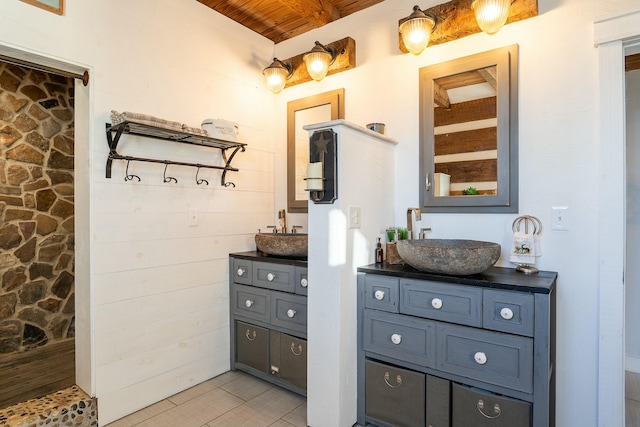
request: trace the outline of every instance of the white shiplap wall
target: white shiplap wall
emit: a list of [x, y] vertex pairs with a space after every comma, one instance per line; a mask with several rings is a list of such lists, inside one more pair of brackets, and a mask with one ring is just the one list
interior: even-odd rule
[[[89, 198], [77, 197], [79, 221], [90, 228], [89, 244], [78, 258], [92, 261], [88, 280], [78, 280], [78, 307], [91, 321], [88, 342], [79, 342], [78, 359], [88, 381], [82, 385], [98, 397], [101, 426], [229, 369], [228, 286], [228, 252], [254, 249], [253, 233], [274, 221], [275, 166], [285, 147], [275, 142], [274, 131], [282, 120], [276, 118], [275, 96], [263, 86], [260, 72], [272, 55], [272, 43], [193, 0], [67, 0], [65, 15], [61, 17], [19, 1], [2, 2], [0, 17], [0, 43], [76, 64], [84, 64], [92, 70], [88, 103], [81, 115], [90, 117], [89, 137], [76, 139], [80, 163], [87, 157], [90, 164], [88, 178], [80, 177], [82, 187], [90, 187]], [[226, 175], [237, 187], [220, 187], [220, 171], [200, 170], [199, 178], [207, 179], [211, 185], [195, 185], [195, 169], [169, 165], [168, 174], [177, 178], [178, 184], [163, 184], [163, 164], [131, 163], [129, 172], [141, 176], [142, 182], [124, 182], [125, 163], [114, 162], [112, 179], [105, 179], [105, 162], [108, 151], [104, 129], [111, 109], [143, 112], [198, 127], [204, 118], [222, 118], [240, 123], [240, 140], [248, 144], [246, 153], [237, 153], [232, 165], [241, 170]], [[119, 147], [121, 154], [189, 162], [217, 164], [221, 156], [213, 150], [167, 142], [124, 136]], [[187, 216], [190, 208], [198, 209], [199, 226], [187, 226]]]

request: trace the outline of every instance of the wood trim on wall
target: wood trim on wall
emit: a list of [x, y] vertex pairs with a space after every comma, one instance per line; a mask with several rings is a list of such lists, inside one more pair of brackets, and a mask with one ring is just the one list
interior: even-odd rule
[[35, 396], [41, 396], [67, 388], [75, 384], [75, 339], [69, 339], [20, 353], [13, 353], [0, 357], [0, 408], [2, 408], [31, 399]]

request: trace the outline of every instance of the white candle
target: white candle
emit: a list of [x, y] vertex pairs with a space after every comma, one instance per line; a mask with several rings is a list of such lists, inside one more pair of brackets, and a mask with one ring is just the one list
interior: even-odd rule
[[309, 179], [318, 178], [323, 178], [323, 173], [322, 169], [323, 163], [321, 162], [316, 162], [314, 163], [310, 163], [308, 166], [307, 178]]
[[318, 191], [322, 191], [323, 189], [323, 180], [320, 178], [311, 178], [307, 179], [307, 190]]

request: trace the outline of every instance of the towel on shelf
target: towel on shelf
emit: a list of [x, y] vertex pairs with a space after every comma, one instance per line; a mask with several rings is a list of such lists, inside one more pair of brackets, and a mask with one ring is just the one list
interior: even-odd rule
[[150, 115], [125, 111], [121, 113], [115, 110], [111, 110], [111, 119], [112, 125], [116, 125], [126, 121], [165, 129], [176, 131], [183, 131], [183, 124], [178, 122], [167, 120]]
[[200, 136], [208, 136], [208, 132], [204, 129], [193, 127], [191, 127], [183, 123], [182, 127], [182, 131], [188, 133]]
[[518, 231], [513, 233], [513, 237], [509, 260], [512, 263], [520, 265], [534, 265], [537, 257], [541, 256], [538, 236], [533, 233], [525, 233]]

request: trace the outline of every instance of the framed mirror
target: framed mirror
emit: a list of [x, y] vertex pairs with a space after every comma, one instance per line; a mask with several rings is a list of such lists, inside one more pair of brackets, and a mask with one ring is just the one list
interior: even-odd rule
[[306, 213], [308, 209], [308, 193], [305, 189], [306, 183], [307, 166], [309, 162], [309, 133], [302, 127], [306, 125], [320, 123], [338, 119], [344, 119], [344, 88], [315, 95], [288, 102], [287, 107], [287, 207], [288, 213]]
[[478, 213], [516, 213], [518, 209], [518, 45], [513, 45], [419, 69], [420, 71], [420, 197], [422, 209], [427, 212]]

